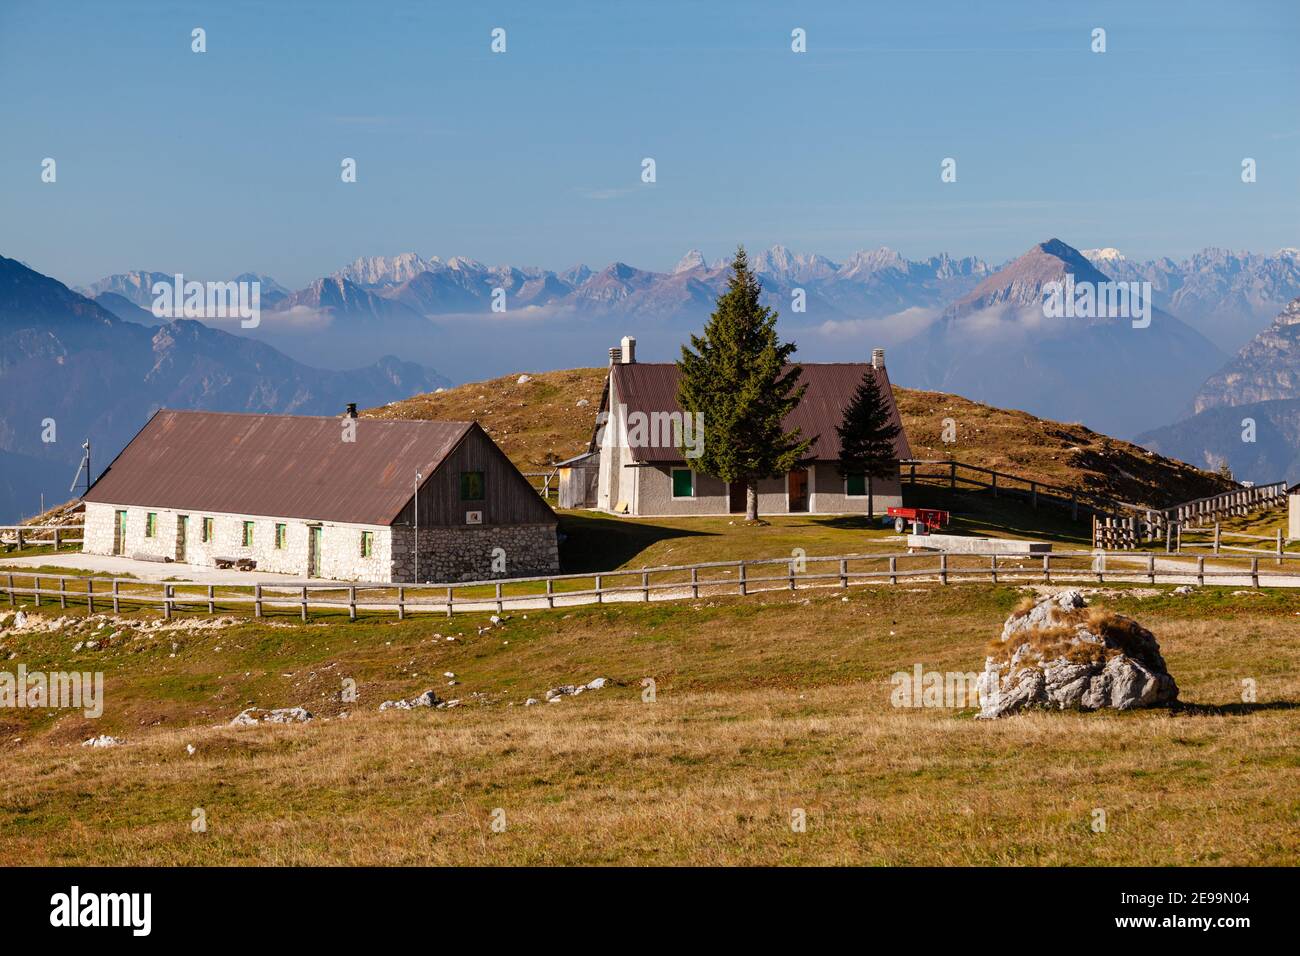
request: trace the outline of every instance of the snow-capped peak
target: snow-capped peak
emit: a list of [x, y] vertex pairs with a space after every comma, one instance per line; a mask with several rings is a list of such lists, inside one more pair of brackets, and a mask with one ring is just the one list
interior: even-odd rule
[[1125, 261], [1126, 257], [1117, 249], [1112, 247], [1105, 247], [1105, 248], [1081, 250], [1083, 256], [1089, 260], [1094, 262], [1103, 261]]

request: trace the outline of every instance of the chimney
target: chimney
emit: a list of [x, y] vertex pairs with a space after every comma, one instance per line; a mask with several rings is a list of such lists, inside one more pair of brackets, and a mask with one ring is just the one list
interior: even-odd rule
[[346, 407], [346, 417], [352, 419], [357, 419], [357, 403], [348, 403]]
[[622, 337], [621, 352], [621, 358], [622, 364], [635, 364], [635, 353], [636, 341], [634, 337], [628, 336]]
[[874, 348], [872, 354], [872, 367], [876, 369], [883, 369], [885, 366], [885, 350], [882, 348]]
[[609, 364], [612, 366], [621, 362], [621, 357], [622, 353], [620, 347], [616, 346], [609, 349]]

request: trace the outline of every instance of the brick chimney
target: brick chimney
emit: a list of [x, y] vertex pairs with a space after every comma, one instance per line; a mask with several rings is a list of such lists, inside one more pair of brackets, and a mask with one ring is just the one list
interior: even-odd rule
[[876, 369], [883, 369], [885, 366], [885, 350], [882, 348], [874, 348], [872, 354], [872, 367]]
[[636, 360], [635, 355], [636, 341], [634, 337], [628, 336], [623, 336], [621, 343], [621, 358], [622, 364], [634, 364]]

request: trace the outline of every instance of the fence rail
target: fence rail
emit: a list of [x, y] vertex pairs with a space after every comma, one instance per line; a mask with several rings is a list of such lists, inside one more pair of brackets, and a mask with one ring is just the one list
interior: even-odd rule
[[1106, 497], [983, 467], [946, 459], [928, 460], [913, 459], [900, 461], [900, 477], [908, 484], [931, 483], [946, 484], [951, 491], [966, 486], [990, 490], [994, 497], [1005, 494], [1025, 499], [1035, 509], [1042, 503], [1069, 509], [1074, 520], [1078, 520], [1080, 512], [1097, 515], [1117, 515], [1139, 507]]
[[[685, 600], [824, 587], [910, 582], [944, 585], [964, 580], [1010, 583], [1060, 582], [1167, 583], [1180, 581], [1241, 586], [1300, 586], [1300, 569], [1261, 570], [1261, 555], [1221, 556], [1208, 565], [1205, 553], [1180, 553], [1079, 551], [1026, 555], [929, 551], [747, 560], [588, 573], [426, 585], [374, 583], [306, 584], [259, 582], [249, 585], [220, 585], [201, 582], [143, 582], [131, 579], [4, 572], [0, 593], [15, 608], [20, 598], [31, 598], [39, 608], [46, 599], [62, 608], [85, 606], [87, 614], [111, 608], [117, 614], [125, 606], [157, 608], [169, 619], [178, 611], [214, 613], [251, 608], [256, 618], [274, 611], [295, 612], [305, 621], [312, 610], [347, 611], [351, 621], [361, 613], [395, 613], [400, 620], [412, 613], [478, 611], [599, 604], [611, 601]], [[1300, 563], [1300, 553], [1270, 554], [1270, 562], [1280, 567], [1289, 561]]]
[[44, 544], [52, 544], [57, 548], [67, 544], [82, 544], [84, 531], [82, 523], [73, 525], [16, 525], [0, 526], [0, 547], [21, 549], [26, 547]]

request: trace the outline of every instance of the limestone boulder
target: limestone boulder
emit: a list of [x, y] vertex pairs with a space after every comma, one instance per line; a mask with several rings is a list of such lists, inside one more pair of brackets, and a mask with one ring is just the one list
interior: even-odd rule
[[995, 718], [1031, 707], [1090, 710], [1109, 708], [1119, 710], [1168, 704], [1178, 699], [1178, 685], [1169, 673], [1155, 637], [1133, 619], [1102, 609], [1089, 607], [1082, 592], [1074, 588], [1046, 597], [1014, 612], [1004, 624], [1000, 637], [991, 643], [979, 684], [982, 718]]

